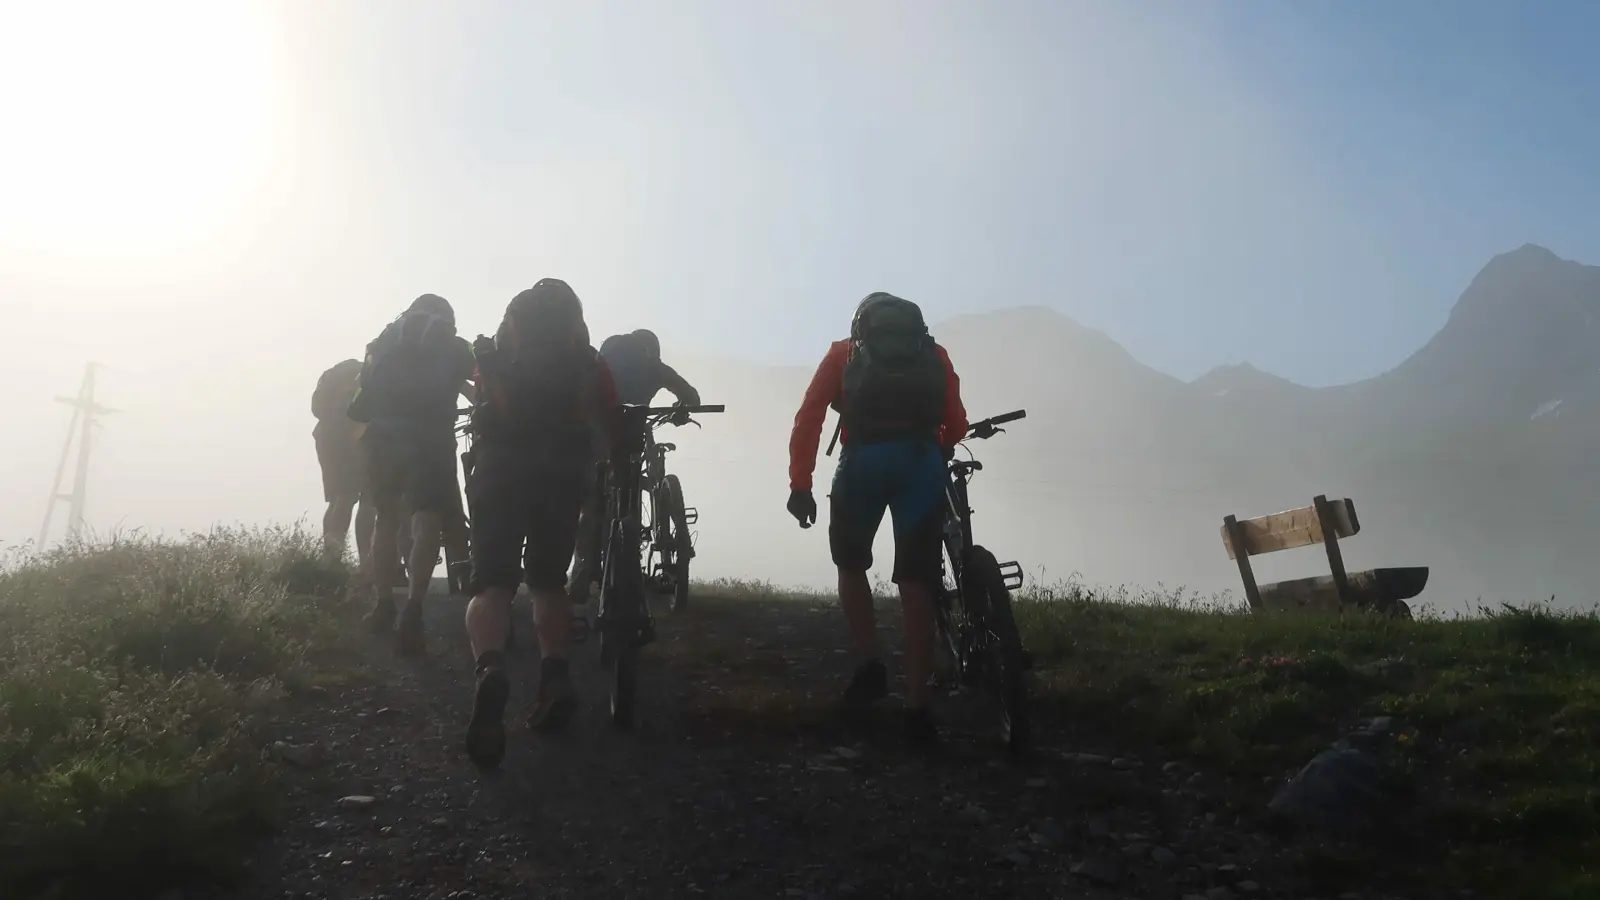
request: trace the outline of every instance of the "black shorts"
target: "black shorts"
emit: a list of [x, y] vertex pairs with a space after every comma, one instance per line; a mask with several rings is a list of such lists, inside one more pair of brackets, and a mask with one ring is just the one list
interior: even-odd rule
[[480, 442], [475, 448], [474, 468], [467, 485], [470, 511], [472, 576], [471, 590], [475, 595], [487, 588], [514, 589], [521, 580], [534, 590], [564, 590], [568, 569], [576, 544], [580, 512], [585, 502], [592, 464], [577, 454], [552, 458], [517, 447]]
[[391, 430], [383, 431], [369, 428], [362, 438], [362, 443], [368, 487], [380, 514], [397, 514], [402, 510], [433, 513], [448, 523], [464, 517], [458, 472], [454, 433], [446, 429], [442, 434], [423, 436], [404, 431]]

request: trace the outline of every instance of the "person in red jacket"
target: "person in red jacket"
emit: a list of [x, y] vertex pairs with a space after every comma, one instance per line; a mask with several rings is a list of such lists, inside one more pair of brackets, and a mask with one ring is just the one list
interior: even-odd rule
[[947, 508], [945, 463], [969, 427], [957, 376], [946, 351], [930, 337], [919, 308], [908, 301], [880, 291], [861, 301], [852, 322], [850, 339], [834, 342], [813, 376], [795, 420], [790, 442], [790, 513], [807, 529], [818, 516], [812, 480], [823, 423], [830, 406], [840, 412], [841, 453], [830, 491], [829, 544], [838, 575], [840, 601], [860, 661], [844, 698], [847, 707], [862, 708], [887, 695], [887, 672], [877, 648], [873, 604], [868, 576], [874, 540], [886, 509], [891, 514], [895, 541], [893, 579], [900, 591], [903, 614], [908, 737], [920, 742], [936, 740], [937, 730], [929, 713], [933, 626], [933, 595], [940, 585], [940, 539]]
[[511, 691], [504, 658], [511, 600], [520, 580], [526, 583], [533, 600], [541, 659], [539, 685], [530, 724], [539, 732], [564, 727], [576, 708], [576, 698], [567, 663], [573, 608], [566, 587], [568, 565], [574, 553], [587, 469], [616, 446], [620, 405], [609, 370], [590, 344], [579, 298], [564, 280], [545, 278], [511, 300], [491, 350], [479, 358], [480, 399], [474, 413], [474, 465], [468, 481], [472, 599], [466, 613], [466, 628], [476, 662], [477, 682], [465, 749], [480, 767], [498, 767], [505, 753], [504, 711]]

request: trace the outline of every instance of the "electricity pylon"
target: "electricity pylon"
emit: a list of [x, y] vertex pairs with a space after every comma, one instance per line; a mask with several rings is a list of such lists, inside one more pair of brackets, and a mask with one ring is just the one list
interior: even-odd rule
[[[67, 542], [75, 542], [84, 535], [87, 484], [93, 432], [99, 427], [99, 417], [116, 411], [100, 405], [94, 400], [96, 364], [92, 362], [86, 365], [84, 377], [76, 397], [57, 396], [56, 401], [72, 407], [73, 412], [51, 489], [49, 501], [38, 543], [40, 549], [45, 546], [54, 512], [58, 502], [65, 500], [68, 504]], [[76, 467], [72, 492], [63, 494], [60, 489], [75, 436], [77, 449]]]

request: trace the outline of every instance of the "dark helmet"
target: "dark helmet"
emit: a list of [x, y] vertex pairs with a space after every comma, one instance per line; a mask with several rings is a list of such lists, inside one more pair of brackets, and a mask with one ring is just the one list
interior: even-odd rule
[[425, 293], [415, 299], [408, 308], [407, 312], [421, 312], [437, 316], [453, 324], [455, 320], [453, 309], [445, 299], [435, 294]]
[[905, 302], [900, 298], [886, 292], [877, 291], [868, 295], [860, 301], [852, 318], [850, 333], [852, 339], [858, 340], [862, 338], [861, 328], [865, 313], [872, 307], [882, 301], [897, 302]]
[[522, 291], [513, 298], [507, 308], [505, 319], [521, 334], [530, 337], [536, 334], [547, 336], [563, 335], [587, 344], [587, 328], [584, 321], [581, 301], [571, 287], [564, 280], [553, 278], [542, 278], [532, 287]]
[[633, 336], [639, 339], [648, 352], [653, 361], [659, 361], [661, 357], [661, 350], [660, 341], [653, 331], [646, 329], [638, 329], [632, 332]]

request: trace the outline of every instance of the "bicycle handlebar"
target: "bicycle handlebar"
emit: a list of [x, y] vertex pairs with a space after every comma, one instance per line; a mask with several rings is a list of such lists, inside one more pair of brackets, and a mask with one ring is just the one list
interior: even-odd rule
[[713, 405], [677, 405], [665, 407], [651, 407], [639, 405], [624, 405], [623, 409], [640, 414], [647, 415], [698, 414], [721, 413], [725, 411], [725, 405], [721, 404]]
[[1027, 410], [1017, 410], [977, 422], [969, 426], [967, 435], [972, 436], [982, 431], [1025, 418]]

